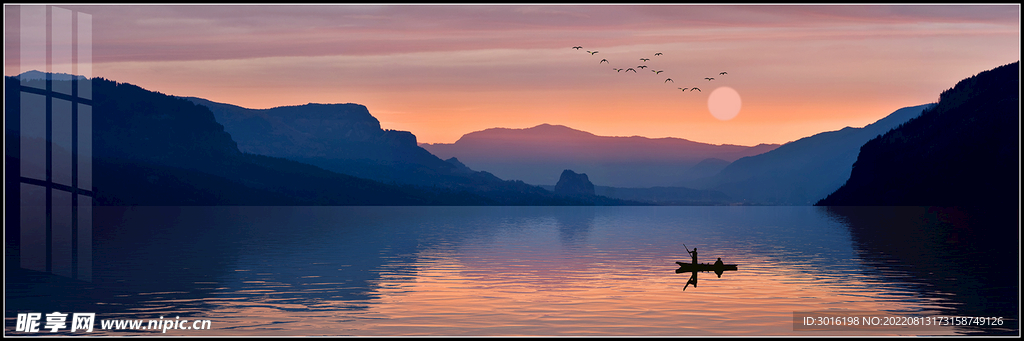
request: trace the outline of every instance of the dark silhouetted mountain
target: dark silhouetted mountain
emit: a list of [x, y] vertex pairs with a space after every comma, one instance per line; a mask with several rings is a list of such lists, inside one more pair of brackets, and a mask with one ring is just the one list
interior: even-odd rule
[[[327, 171], [318, 167], [284, 159], [240, 152], [231, 137], [215, 119], [209, 109], [186, 100], [146, 90], [134, 85], [97, 78], [93, 80], [92, 125], [93, 184], [98, 205], [373, 205], [492, 204], [497, 202], [469, 193], [395, 186]], [[8, 138], [8, 170], [16, 183], [20, 161], [18, 151], [21, 101], [19, 79], [6, 76], [5, 101]]]
[[561, 174], [559, 180], [555, 186], [554, 191], [557, 194], [567, 196], [592, 196], [596, 195], [594, 185], [585, 173], [578, 174], [566, 168]]
[[737, 201], [755, 204], [786, 205], [810, 205], [840, 187], [848, 178], [860, 146], [872, 138], [889, 130], [918, 115], [931, 104], [902, 108], [880, 120], [861, 128], [847, 127], [837, 131], [825, 132], [791, 142], [763, 154], [741, 158], [733, 162], [713, 177], [683, 183], [688, 187], [717, 190], [723, 192]]
[[764, 144], [752, 147], [732, 145], [713, 145], [676, 138], [616, 137], [601, 136], [559, 125], [542, 124], [531, 128], [521, 129], [495, 128], [466, 134], [453, 144], [420, 144], [423, 148], [442, 158], [456, 157], [471, 168], [489, 171], [502, 178], [519, 179], [532, 184], [548, 185], [556, 183], [558, 179], [555, 175], [565, 168], [586, 172], [592, 181], [598, 184], [623, 187], [644, 187], [672, 185], [693, 177], [688, 171], [703, 160], [713, 157], [728, 161], [769, 151], [779, 146]]
[[[978, 316], [1019, 312], [1020, 228], [1020, 65], [1016, 62], [986, 71], [960, 81], [953, 87], [941, 93], [937, 104], [914, 119], [865, 143], [861, 149], [848, 180], [840, 189], [816, 203], [848, 223], [852, 239], [869, 255], [886, 257], [885, 268], [903, 263], [913, 277], [928, 280], [927, 287], [976, 303], [946, 314]], [[999, 334], [1019, 335], [1018, 324], [1011, 322]], [[992, 328], [974, 331], [992, 335]]]
[[194, 103], [209, 107], [218, 122], [222, 122], [225, 131], [231, 134], [242, 151], [282, 158], [317, 166], [333, 172], [374, 180], [389, 184], [406, 185], [458, 193], [466, 193], [485, 198], [490, 202], [505, 205], [555, 205], [592, 204], [592, 202], [574, 202], [537, 186], [533, 186], [517, 180], [503, 180], [488, 172], [472, 170], [457, 159], [445, 161], [417, 145], [415, 136], [408, 132], [382, 129], [378, 120], [371, 115], [365, 106], [354, 104], [311, 104], [260, 109], [252, 109], [195, 98], [184, 98]]
[[840, 188], [816, 204], [830, 206], [883, 205], [980, 206], [1006, 206], [1019, 212], [1020, 174], [1019, 134], [1020, 112], [1020, 75], [1019, 61], [986, 71], [958, 82], [954, 87], [941, 93], [937, 104], [914, 119], [865, 143], [861, 149], [848, 181]]

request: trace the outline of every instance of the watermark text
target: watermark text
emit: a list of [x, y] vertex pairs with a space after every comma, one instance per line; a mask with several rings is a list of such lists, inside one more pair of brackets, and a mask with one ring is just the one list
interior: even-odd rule
[[[19, 313], [17, 316], [15, 332], [34, 333], [66, 331], [71, 332], [93, 332], [96, 325], [96, 313], [67, 313], [55, 312], [44, 314], [35, 312], [33, 313]], [[157, 319], [104, 319], [99, 321], [99, 330], [146, 331], [160, 331], [165, 334], [168, 330], [209, 330], [212, 326], [212, 321], [199, 319], [195, 320], [183, 319], [178, 315], [173, 318], [161, 316]]]

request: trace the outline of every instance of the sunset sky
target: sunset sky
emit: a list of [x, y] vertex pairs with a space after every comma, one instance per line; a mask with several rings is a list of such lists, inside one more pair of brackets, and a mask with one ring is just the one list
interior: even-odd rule
[[[783, 143], [825, 131], [864, 126], [900, 108], [937, 101], [939, 93], [964, 78], [1020, 59], [1020, 5], [731, 5], [93, 5], [58, 6], [92, 15], [92, 75], [178, 96], [194, 96], [250, 108], [263, 108], [310, 103], [356, 103], [365, 105], [386, 129], [412, 131], [421, 143], [454, 143], [462, 134], [494, 127], [525, 128], [545, 123], [563, 125], [605, 136], [675, 137], [715, 144]], [[22, 73], [18, 50], [19, 19], [17, 6], [5, 6], [5, 76]], [[718, 119], [709, 112], [708, 97], [718, 87], [732, 87], [742, 100], [738, 114], [730, 120]], [[617, 72], [612, 68], [634, 68], [637, 72]], [[678, 90], [699, 86], [700, 92]]]

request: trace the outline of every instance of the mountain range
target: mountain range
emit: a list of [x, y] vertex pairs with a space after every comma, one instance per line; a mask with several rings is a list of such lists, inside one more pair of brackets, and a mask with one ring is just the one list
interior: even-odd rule
[[[940, 94], [938, 102], [915, 118], [863, 144], [847, 181], [840, 188], [815, 204], [849, 226], [850, 238], [871, 258], [884, 258], [886, 269], [896, 265], [908, 270], [900, 275], [926, 279], [928, 288], [984, 303], [985, 307], [1007, 307], [1010, 311], [1019, 310], [1020, 251], [1020, 61], [981, 72], [963, 80]], [[967, 314], [985, 315], [975, 309]]]
[[875, 122], [860, 128], [847, 127], [837, 131], [824, 132], [790, 142], [762, 154], [741, 158], [727, 165], [718, 173], [710, 177], [680, 182], [685, 186], [694, 188], [720, 191], [740, 202], [774, 205], [811, 205], [837, 189], [849, 178], [851, 169], [861, 146], [869, 140], [892, 129], [917, 116], [933, 104], [925, 104], [900, 109]]
[[532, 184], [553, 185], [558, 181], [560, 172], [566, 169], [587, 173], [594, 185], [637, 188], [672, 185], [684, 180], [706, 176], [718, 166], [740, 158], [764, 153], [779, 146], [771, 144], [763, 144], [751, 147], [734, 145], [714, 145], [677, 138], [618, 137], [602, 136], [560, 125], [543, 124], [526, 129], [494, 128], [466, 134], [453, 144], [420, 144], [423, 148], [442, 158], [456, 157], [471, 168], [489, 171], [501, 178], [516, 179]]
[[[274, 157], [241, 152], [232, 138], [214, 118], [209, 109], [175, 97], [143, 89], [134, 85], [94, 77], [91, 81], [92, 91], [91, 114], [92, 180], [97, 205], [127, 206], [146, 205], [383, 205], [460, 204], [485, 202], [482, 198], [462, 193], [434, 191], [395, 186], [327, 171], [318, 167]], [[21, 79], [5, 76], [5, 107], [10, 146], [6, 155], [9, 184], [17, 188], [21, 159], [19, 144], [33, 142], [20, 137], [21, 100], [28, 97], [19, 94]]]
[[[503, 181], [483, 172], [474, 172], [456, 164], [458, 160], [440, 160], [423, 151], [418, 155], [434, 162], [435, 166], [466, 175], [458, 179], [457, 186], [438, 181], [428, 185], [379, 181], [345, 174], [314, 165], [280, 157], [243, 151], [208, 107], [180, 98], [144, 89], [134, 85], [94, 77], [91, 82], [92, 183], [97, 205], [127, 206], [144, 205], [507, 205], [588, 205], [596, 202], [564, 198], [541, 188], [514, 181]], [[20, 92], [23, 82], [45, 82], [45, 79], [5, 77], [5, 117], [7, 150], [5, 154], [6, 188], [19, 188], [21, 166], [20, 143], [33, 143], [30, 136], [21, 136], [21, 99], [44, 96]], [[415, 139], [410, 133], [379, 131], [375, 137], [354, 136], [368, 140], [369, 145], [389, 144], [415, 146]], [[392, 156], [397, 164], [407, 165], [405, 153]], [[9, 190], [5, 193], [12, 202], [18, 202], [17, 193]], [[631, 204], [620, 200], [604, 200], [602, 204]], [[34, 84], [35, 89], [45, 89], [46, 85]], [[396, 167], [390, 172], [401, 173], [402, 169]]]
[[[131, 85], [98, 78], [92, 81], [94, 181], [97, 205], [623, 205], [650, 204], [689, 205], [724, 204], [808, 205], [837, 192], [819, 204], [956, 204], [966, 196], [996, 198], [1001, 202], [1016, 202], [999, 187], [1020, 182], [1005, 180], [1019, 171], [1019, 101], [1019, 68], [1016, 63], [965, 80], [940, 95], [940, 102], [903, 108], [865, 127], [825, 132], [780, 145], [739, 146], [706, 144], [677, 138], [605, 137], [559, 125], [544, 124], [524, 129], [494, 128], [467, 134], [453, 144], [419, 144], [411, 132], [383, 129], [365, 106], [354, 104], [311, 104], [263, 109], [250, 109], [203, 99], [170, 96]], [[68, 82], [75, 78], [33, 72], [23, 79], [5, 77], [5, 94], [8, 188], [17, 188], [20, 171], [19, 143], [31, 143], [31, 136], [19, 137], [20, 85], [26, 82]], [[585, 174], [572, 182], [585, 185], [584, 195], [559, 195], [552, 185], [574, 173]], [[892, 202], [876, 200], [883, 195]]]
[[1019, 210], [1020, 180], [1020, 72], [1019, 61], [989, 70], [963, 80], [940, 94], [938, 103], [914, 119], [863, 144], [849, 177], [843, 186], [820, 201], [817, 205], [838, 206], [912, 206], [925, 205], [971, 207], [1002, 207]]
[[[503, 204], [542, 204], [548, 202], [556, 203], [566, 199], [540, 187], [527, 184], [517, 179], [504, 180], [488, 172], [472, 170], [456, 158], [441, 159], [417, 145], [415, 136], [411, 132], [382, 129], [378, 120], [370, 114], [365, 106], [357, 104], [310, 104], [262, 109], [252, 109], [191, 97], [185, 99], [210, 109], [216, 121], [224, 125], [225, 132], [230, 134], [243, 152], [276, 157], [316, 166], [329, 171], [388, 184], [436, 188], [448, 191], [471, 193]], [[625, 201], [606, 200], [601, 204], [631, 204]], [[595, 201], [569, 201], [578, 204], [593, 204]]]
[[542, 184], [549, 189], [559, 169], [584, 170], [598, 189], [598, 194], [629, 200], [641, 200], [666, 204], [732, 204], [737, 203], [761, 205], [811, 205], [838, 188], [847, 180], [861, 145], [874, 137], [884, 133], [917, 116], [933, 104], [925, 104], [900, 109], [873, 123], [861, 128], [847, 127], [840, 130], [820, 133], [781, 145], [763, 144], [751, 147], [706, 144], [676, 138], [612, 137], [600, 136], [563, 126], [546, 124], [524, 129], [494, 128], [467, 134], [452, 144], [421, 144], [425, 149], [441, 157], [455, 157], [471, 167], [490, 171], [497, 175]]

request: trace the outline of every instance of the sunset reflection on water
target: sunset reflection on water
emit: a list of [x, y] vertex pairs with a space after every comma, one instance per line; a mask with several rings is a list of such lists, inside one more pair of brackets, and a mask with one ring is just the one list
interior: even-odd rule
[[[212, 320], [212, 330], [169, 330], [159, 335], [198, 336], [266, 335], [273, 336], [808, 336], [960, 335], [965, 331], [949, 327], [924, 330], [904, 329], [794, 330], [795, 312], [875, 312], [879, 315], [926, 316], [946, 314], [962, 304], [956, 297], [916, 280], [901, 268], [865, 262], [851, 242], [848, 228], [811, 207], [777, 208], [667, 208], [497, 208], [405, 209], [402, 214], [386, 214], [396, 208], [352, 209], [341, 215], [338, 208], [307, 209], [284, 220], [241, 224], [245, 236], [216, 248], [181, 249], [194, 256], [174, 264], [166, 263], [156, 277], [139, 278], [135, 273], [158, 269], [134, 255], [115, 267], [107, 283], [131, 283], [113, 294], [94, 293], [75, 310], [91, 309], [105, 318], [139, 318], [161, 316]], [[697, 286], [687, 285], [691, 272], [676, 273], [676, 261], [689, 261], [687, 249], [700, 248], [700, 262], [712, 263], [718, 257], [739, 269], [722, 273], [699, 272]], [[158, 253], [157, 245], [180, 249], [188, 245], [156, 241], [144, 251]], [[147, 335], [151, 332], [98, 331], [91, 335]], [[199, 224], [193, 219], [184, 209], [175, 224]], [[296, 229], [277, 228], [291, 223]]]
[[[791, 251], [784, 248], [751, 253], [740, 246], [705, 247], [702, 254], [738, 263], [738, 271], [727, 271], [720, 277], [711, 272], [698, 273], [698, 285], [683, 290], [691, 273], [676, 273], [675, 261], [683, 259], [674, 244], [662, 242], [622, 243], [617, 235], [623, 231], [602, 231], [602, 225], [610, 221], [594, 220], [585, 243], [568, 243], [557, 221], [531, 221], [532, 226], [461, 239], [460, 243], [443, 243], [410, 255], [401, 255], [377, 270], [379, 277], [370, 284], [372, 298], [361, 302], [331, 301], [292, 306], [270, 300], [255, 302], [225, 302], [217, 315], [231, 316], [241, 327], [229, 333], [342, 335], [571, 336], [634, 335], [654, 336], [725, 335], [751, 336], [766, 335], [956, 335], [953, 327], [918, 331], [886, 330], [794, 331], [793, 314], [800, 311], [874, 311], [881, 314], [898, 313], [925, 316], [939, 313], [927, 307], [947, 304], [939, 300], [923, 298], [909, 287], [888, 284], [876, 276], [865, 274], [854, 260], [837, 266], [824, 260], [828, 255], [796, 255], [787, 266], [780, 266], [780, 256]], [[269, 283], [249, 283], [255, 287], [265, 287]]]
[[[921, 305], [910, 292], [900, 294], [877, 289], [870, 282], [830, 283], [828, 279], [802, 273], [799, 269], [773, 269], [768, 260], [751, 258], [739, 266], [739, 271], [724, 273], [720, 279], [713, 273], [700, 273], [698, 286], [682, 291], [690, 273], [676, 274], [671, 259], [648, 258], [641, 265], [636, 261], [618, 261], [612, 257], [587, 261], [548, 254], [546, 267], [516, 271], [524, 259], [508, 259], [497, 253], [456, 260], [453, 254], [433, 253], [422, 255], [415, 278], [400, 276], [382, 278], [377, 290], [381, 299], [369, 311], [388, 318], [363, 332], [373, 335], [391, 334], [412, 335], [581, 335], [862, 335], [866, 331], [836, 332], [794, 332], [792, 320], [794, 311], [819, 310], [914, 311]], [[870, 335], [899, 335], [898, 331], [869, 331]], [[953, 334], [952, 328], [944, 331], [928, 331], [929, 335]]]

